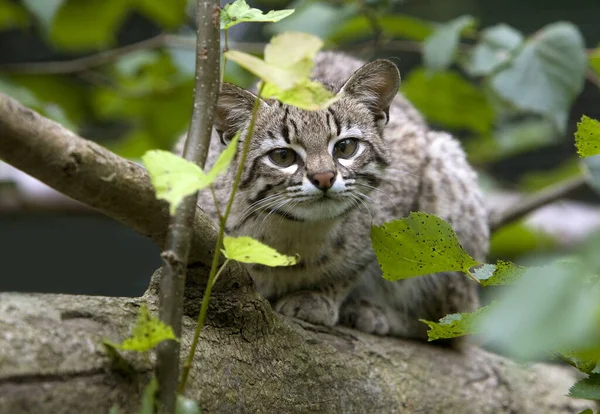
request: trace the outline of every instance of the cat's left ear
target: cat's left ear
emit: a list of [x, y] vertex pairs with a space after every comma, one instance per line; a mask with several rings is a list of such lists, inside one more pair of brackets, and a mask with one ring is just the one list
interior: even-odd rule
[[377, 117], [385, 115], [384, 125], [389, 120], [389, 108], [398, 91], [400, 83], [400, 74], [395, 64], [388, 60], [382, 59], [366, 64], [356, 71], [347, 81], [343, 86], [340, 91], [357, 99], [368, 106], [370, 110], [374, 112]]

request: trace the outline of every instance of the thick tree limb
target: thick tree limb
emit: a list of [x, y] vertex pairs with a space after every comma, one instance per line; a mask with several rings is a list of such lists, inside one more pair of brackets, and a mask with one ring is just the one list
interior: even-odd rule
[[[68, 196], [86, 204], [123, 223], [137, 232], [150, 238], [163, 248], [169, 220], [167, 204], [156, 199], [146, 169], [125, 159], [92, 142], [79, 137], [67, 129], [27, 108], [5, 95], [0, 94], [0, 158]], [[189, 261], [210, 265], [216, 237], [216, 225], [199, 209], [192, 226], [194, 238]]]
[[[193, 364], [187, 395], [200, 403], [204, 412], [331, 412], [350, 412], [539, 413], [575, 413], [593, 404], [570, 399], [563, 395], [574, 380], [572, 369], [541, 365], [526, 369], [474, 347], [462, 353], [430, 345], [391, 338], [380, 338], [341, 328], [328, 329], [291, 321], [273, 313], [268, 303], [257, 294], [248, 276], [239, 266], [231, 265], [216, 283], [206, 326]], [[144, 301], [156, 312], [160, 274], [156, 275], [144, 298], [118, 298], [0, 293], [0, 411], [15, 414], [38, 412], [68, 413], [73, 412], [105, 413], [116, 403], [127, 413], [135, 411], [153, 366], [137, 355], [126, 355], [133, 367], [130, 373], [116, 370], [101, 344], [102, 338], [117, 341], [126, 336], [134, 322], [139, 304]], [[70, 196], [88, 204], [163, 245], [168, 221], [166, 206], [156, 200], [144, 169], [115, 155], [0, 95], [0, 157]], [[181, 347], [186, 353], [189, 349], [215, 239], [215, 227], [199, 209], [192, 230], [195, 238], [191, 250], [196, 264], [188, 268]]]

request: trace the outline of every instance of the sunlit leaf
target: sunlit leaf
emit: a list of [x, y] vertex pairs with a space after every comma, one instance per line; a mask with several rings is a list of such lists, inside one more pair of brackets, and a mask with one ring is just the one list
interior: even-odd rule
[[483, 134], [489, 132], [493, 124], [494, 118], [494, 113], [481, 90], [455, 72], [441, 72], [429, 74], [421, 68], [412, 71], [402, 83], [401, 90], [406, 96], [430, 121], [448, 128], [459, 129], [468, 129]]
[[532, 171], [525, 174], [519, 183], [519, 188], [525, 191], [533, 192], [544, 188], [576, 177], [581, 175], [581, 164], [577, 158], [573, 157], [561, 163], [557, 166], [550, 170]]
[[586, 378], [581, 380], [574, 384], [569, 390], [569, 396], [573, 398], [577, 398], [593, 400], [600, 400], [600, 374], [593, 374]]
[[476, 24], [475, 19], [471, 16], [462, 16], [457, 18], [439, 26], [425, 41], [423, 48], [423, 56], [425, 67], [431, 70], [442, 70], [450, 66], [455, 56], [460, 39], [461, 33], [473, 28]]
[[533, 228], [521, 222], [517, 222], [501, 227], [493, 232], [490, 242], [490, 257], [500, 257], [508, 259], [515, 258], [533, 252], [541, 252], [551, 250], [556, 246], [557, 242], [552, 236], [538, 229]]
[[121, 344], [108, 343], [116, 348], [123, 350], [127, 350], [139, 352], [145, 352], [153, 349], [156, 345], [165, 340], [178, 340], [175, 336], [171, 327], [165, 324], [156, 317], [151, 315], [146, 305], [144, 304], [139, 308], [138, 318], [136, 324], [132, 329], [131, 336], [123, 340]]
[[592, 51], [588, 54], [589, 65], [590, 65], [597, 75], [600, 75], [600, 47], [598, 47]]
[[279, 253], [274, 249], [250, 237], [243, 236], [241, 237], [225, 237], [223, 241], [223, 255], [229, 259], [234, 260], [239, 262], [260, 264], [268, 266], [288, 266], [295, 265], [298, 261], [298, 257], [284, 255]]
[[[435, 26], [430, 22], [406, 15], [400, 14], [385, 14], [387, 15], [377, 17], [378, 24], [384, 35], [390, 37], [400, 37], [419, 41], [423, 41], [435, 30]], [[340, 43], [346, 43], [373, 35], [373, 24], [367, 17], [361, 14], [340, 24], [335, 26], [335, 30], [328, 38], [329, 41]]]
[[233, 50], [226, 52], [225, 56], [259, 77], [268, 83], [274, 84], [278, 89], [285, 91], [294, 87], [301, 83], [306, 83], [309, 79], [312, 67], [314, 66], [313, 57], [324, 43], [317, 37], [304, 33], [286, 32], [272, 38], [270, 43], [265, 47], [265, 61], [248, 54]]
[[207, 173], [207, 177], [210, 183], [214, 182], [217, 177], [228, 168], [236, 153], [240, 133], [238, 132], [231, 140], [226, 149], [221, 152], [217, 160], [209, 172]]
[[409, 216], [401, 220], [395, 220], [379, 226], [373, 226], [371, 230], [371, 237], [373, 248], [383, 272], [383, 277], [389, 280], [398, 280], [421, 275], [446, 271], [462, 271], [467, 272], [470, 268], [479, 264], [467, 254], [460, 244], [455, 233], [450, 224], [438, 217], [424, 213], [411, 212]]
[[286, 104], [291, 105], [307, 110], [318, 110], [326, 108], [340, 98], [324, 87], [321, 83], [313, 81], [308, 81], [299, 84], [292, 88], [285, 91], [280, 90], [274, 84], [266, 84], [263, 90], [263, 96], [266, 98], [274, 98]]
[[479, 332], [479, 327], [481, 319], [489, 310], [491, 306], [487, 306], [470, 313], [458, 313], [450, 314], [440, 319], [439, 322], [434, 322], [421, 319], [421, 321], [425, 323], [429, 326], [428, 335], [428, 340], [430, 341], [438, 339], [446, 339], [458, 337], [470, 334], [474, 334]]
[[571, 103], [583, 88], [585, 71], [587, 65], [584, 42], [580, 31], [571, 23], [559, 22], [547, 26], [531, 37], [506, 69], [500, 71], [491, 78], [490, 85], [498, 95], [522, 110], [542, 114], [552, 119], [561, 130], [565, 129]]
[[255, 8], [250, 8], [245, 0], [236, 0], [232, 3], [226, 4], [220, 15], [220, 21], [221, 29], [227, 29], [240, 23], [247, 22], [277, 22], [294, 13], [293, 9], [278, 10], [276, 11], [272, 10], [265, 14], [260, 10]]
[[158, 199], [165, 199], [170, 205], [170, 214], [174, 215], [177, 208], [184, 198], [210, 185], [210, 181], [204, 172], [195, 164], [175, 155], [171, 152], [160, 150], [153, 150], [148, 152], [141, 158], [149, 174]]
[[482, 286], [503, 285], [512, 283], [520, 277], [525, 270], [525, 268], [503, 260], [499, 260], [495, 265], [490, 264], [486, 264], [475, 270], [473, 274], [479, 281]]
[[485, 75], [490, 73], [503, 64], [510, 60], [514, 51], [523, 44], [523, 35], [517, 30], [505, 24], [498, 24], [482, 31], [479, 43], [473, 48], [468, 65], [469, 72], [474, 75]]
[[579, 157], [587, 157], [600, 154], [600, 122], [587, 116], [583, 115], [581, 120], [577, 125], [577, 130], [575, 134], [575, 143]]

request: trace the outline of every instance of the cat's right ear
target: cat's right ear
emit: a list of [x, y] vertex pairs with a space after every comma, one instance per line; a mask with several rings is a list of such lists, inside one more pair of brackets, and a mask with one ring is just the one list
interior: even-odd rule
[[257, 97], [252, 93], [235, 85], [228, 83], [223, 83], [221, 87], [215, 114], [214, 128], [218, 133], [223, 144], [229, 142], [238, 131], [244, 128], [251, 116], [254, 103]]

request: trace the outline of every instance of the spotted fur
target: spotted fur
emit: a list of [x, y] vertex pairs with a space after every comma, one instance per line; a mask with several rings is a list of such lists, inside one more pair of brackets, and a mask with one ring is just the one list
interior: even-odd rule
[[[484, 259], [489, 238], [486, 216], [475, 174], [467, 162], [459, 143], [448, 134], [429, 129], [420, 115], [402, 95], [398, 94], [399, 75], [395, 65], [384, 59], [367, 64], [339, 53], [325, 52], [317, 56], [313, 77], [342, 97], [327, 110], [305, 111], [273, 101], [261, 101], [246, 164], [227, 228], [228, 234], [252, 236], [284, 253], [302, 257], [297, 265], [289, 267], [247, 266], [259, 291], [273, 302], [276, 311], [317, 324], [331, 325], [342, 323], [370, 333], [425, 339], [425, 327], [418, 318], [437, 319], [448, 313], [471, 310], [477, 302], [475, 288], [467, 278], [455, 273], [430, 275], [393, 283], [383, 279], [370, 242], [370, 226], [405, 216], [412, 211], [424, 211], [443, 217], [452, 224], [466, 250], [477, 259]], [[255, 94], [232, 85], [223, 84], [214, 127], [222, 140], [213, 139], [208, 164], [212, 164], [223, 147], [238, 130], [242, 131], [238, 148], [243, 148]], [[239, 158], [239, 150], [229, 174], [217, 183], [217, 195], [221, 205], [225, 205]], [[297, 162], [287, 167], [277, 166], [268, 154], [279, 148], [295, 151]], [[336, 143], [350, 138], [359, 140], [357, 153], [347, 159], [334, 156]], [[209, 214], [217, 217], [209, 194], [201, 194], [201, 204]], [[317, 183], [331, 186], [325, 192]]]

